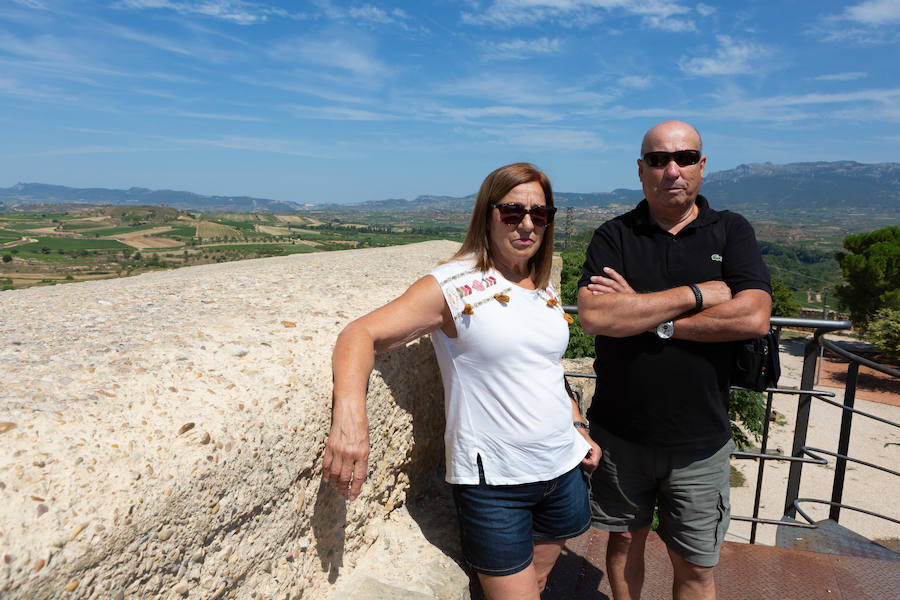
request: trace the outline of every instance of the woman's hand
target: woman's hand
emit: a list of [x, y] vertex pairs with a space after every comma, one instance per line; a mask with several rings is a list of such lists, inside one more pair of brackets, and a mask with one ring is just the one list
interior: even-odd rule
[[368, 473], [368, 461], [369, 445], [368, 422], [364, 414], [361, 419], [351, 417], [347, 418], [335, 414], [326, 445], [323, 461], [323, 480], [331, 485], [342, 498], [346, 496], [353, 501], [359, 494], [363, 483]]

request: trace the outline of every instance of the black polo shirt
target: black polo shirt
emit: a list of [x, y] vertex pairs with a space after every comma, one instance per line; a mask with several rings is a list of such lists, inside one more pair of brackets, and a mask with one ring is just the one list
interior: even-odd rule
[[[728, 413], [728, 378], [733, 358], [734, 343], [704, 343], [673, 339], [663, 340], [653, 333], [642, 333], [631, 337], [613, 338], [599, 335], [595, 337], [597, 385], [588, 417], [619, 437], [654, 447], [703, 450], [721, 447], [731, 435]], [[602, 267], [611, 267], [621, 274], [636, 292], [644, 293], [713, 280], [724, 280], [734, 294], [747, 289], [761, 289], [771, 293], [769, 274], [762, 260], [752, 227], [742, 216], [732, 212], [711, 210], [704, 196], [698, 196], [699, 215], [674, 236], [661, 228], [651, 218], [647, 201], [643, 200], [635, 209], [603, 224], [595, 232], [588, 249], [579, 286], [588, 285], [590, 275], [602, 274]]]

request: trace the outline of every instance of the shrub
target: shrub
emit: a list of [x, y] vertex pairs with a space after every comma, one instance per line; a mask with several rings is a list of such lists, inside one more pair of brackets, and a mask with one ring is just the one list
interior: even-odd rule
[[881, 355], [892, 358], [900, 358], [900, 309], [892, 309], [885, 309], [877, 313], [876, 317], [870, 320], [866, 334], [866, 338], [877, 347]]

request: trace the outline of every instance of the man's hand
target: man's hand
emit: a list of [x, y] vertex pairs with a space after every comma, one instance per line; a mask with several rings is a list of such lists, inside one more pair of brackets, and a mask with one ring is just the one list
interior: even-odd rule
[[602, 268], [606, 276], [596, 275], [590, 278], [591, 283], [586, 286], [593, 295], [600, 295], [610, 293], [635, 293], [634, 291], [625, 279], [613, 269], [609, 267]]
[[323, 461], [323, 480], [335, 488], [339, 496], [354, 500], [359, 494], [363, 483], [368, 473], [369, 436], [367, 419], [346, 423], [335, 416], [326, 446]]
[[590, 474], [597, 468], [602, 455], [602, 451], [598, 444], [592, 439], [587, 431], [579, 428], [579, 431], [590, 445], [590, 449], [584, 459], [581, 460], [580, 466], [583, 471]]
[[722, 281], [714, 280], [696, 284], [700, 290], [703, 298], [703, 307], [708, 308], [728, 301], [732, 299], [732, 294], [730, 288]]

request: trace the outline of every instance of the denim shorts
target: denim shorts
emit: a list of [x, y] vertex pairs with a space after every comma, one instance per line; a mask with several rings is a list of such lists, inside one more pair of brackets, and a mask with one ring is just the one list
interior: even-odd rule
[[591, 506], [593, 523], [600, 528], [614, 532], [634, 531], [650, 525], [655, 505], [658, 509], [659, 523], [657, 532], [670, 550], [691, 563], [705, 567], [714, 566], [718, 561], [720, 550], [730, 518], [729, 457], [735, 446], [730, 438], [721, 448], [704, 451], [684, 451], [650, 448], [622, 439], [591, 422], [590, 434], [602, 449], [601, 462], [591, 477]]
[[577, 466], [569, 472], [549, 481], [512, 485], [488, 485], [483, 482], [477, 485], [452, 485], [459, 520], [461, 544], [464, 557], [474, 571], [491, 576], [511, 575], [525, 569], [532, 561], [535, 541], [562, 541], [583, 534], [590, 526], [590, 508], [586, 478]]

